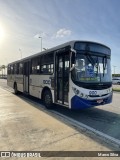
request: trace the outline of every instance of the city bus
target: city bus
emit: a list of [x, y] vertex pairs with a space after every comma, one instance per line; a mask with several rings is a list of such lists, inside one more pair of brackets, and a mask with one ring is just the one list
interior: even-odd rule
[[96, 42], [86, 41], [71, 41], [55, 47], [41, 52], [14, 62], [9, 64], [8, 65], [8, 70], [7, 81], [8, 85], [14, 89], [14, 93], [17, 94], [20, 92], [37, 98], [42, 99], [45, 105], [49, 109], [56, 105], [52, 104], [58, 104], [69, 108], [70, 109], [83, 109], [97, 106], [112, 103], [112, 87], [111, 64], [111, 49], [105, 45]]

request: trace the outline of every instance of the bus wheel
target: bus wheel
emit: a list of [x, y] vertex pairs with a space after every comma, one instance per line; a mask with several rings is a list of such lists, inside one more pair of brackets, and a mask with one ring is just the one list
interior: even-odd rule
[[45, 90], [43, 95], [43, 99], [45, 107], [48, 109], [52, 109], [53, 103], [52, 99], [52, 95], [50, 91], [49, 90]]
[[17, 85], [15, 82], [14, 89], [14, 93], [17, 94], [18, 94]]

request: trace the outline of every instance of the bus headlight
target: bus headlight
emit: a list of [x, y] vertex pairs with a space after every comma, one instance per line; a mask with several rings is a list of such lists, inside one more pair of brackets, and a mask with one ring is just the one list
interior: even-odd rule
[[76, 95], [77, 95], [81, 92], [79, 90], [73, 87], [74, 88], [72, 88], [75, 94]]
[[80, 97], [83, 97], [85, 95], [82, 93], [80, 93]]
[[88, 99], [88, 95], [85, 95], [85, 98]]
[[80, 94], [79, 93], [79, 90], [76, 90], [76, 95]]

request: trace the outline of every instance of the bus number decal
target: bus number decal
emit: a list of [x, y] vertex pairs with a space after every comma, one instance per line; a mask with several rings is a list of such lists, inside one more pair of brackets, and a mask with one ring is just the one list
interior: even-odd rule
[[89, 91], [89, 95], [97, 95], [97, 91]]
[[43, 80], [43, 84], [50, 84], [50, 80]]

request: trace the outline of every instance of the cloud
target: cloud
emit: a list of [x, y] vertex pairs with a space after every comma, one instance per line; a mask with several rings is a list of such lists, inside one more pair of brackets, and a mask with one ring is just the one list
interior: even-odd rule
[[70, 30], [63, 28], [61, 29], [59, 29], [56, 33], [55, 37], [58, 38], [63, 38], [63, 37], [71, 35], [71, 30]]

